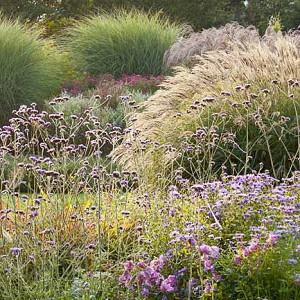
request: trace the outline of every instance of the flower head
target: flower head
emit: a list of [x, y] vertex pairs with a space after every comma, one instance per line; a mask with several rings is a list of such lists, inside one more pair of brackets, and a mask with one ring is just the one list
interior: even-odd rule
[[170, 275], [164, 280], [163, 280], [160, 286], [160, 290], [165, 293], [171, 293], [176, 292], [177, 288], [177, 279], [175, 275]]

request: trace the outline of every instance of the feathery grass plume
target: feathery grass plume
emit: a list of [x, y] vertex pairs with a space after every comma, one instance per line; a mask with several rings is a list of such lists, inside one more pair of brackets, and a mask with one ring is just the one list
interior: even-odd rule
[[230, 50], [238, 44], [242, 47], [244, 47], [250, 42], [259, 42], [260, 38], [258, 30], [254, 26], [244, 27], [235, 22], [233, 22], [219, 28], [212, 28], [204, 30], [200, 32], [193, 32], [187, 37], [180, 38], [171, 48], [166, 51], [164, 58], [164, 64], [168, 67], [176, 66], [185, 63], [192, 63], [192, 58], [196, 55], [201, 55], [209, 51], [216, 50]]
[[[279, 35], [274, 39], [272, 47], [264, 41], [249, 43], [245, 51], [238, 42], [233, 47], [232, 51], [212, 51], [198, 58], [198, 62], [191, 70], [185, 67], [177, 67], [175, 76], [169, 78], [162, 84], [162, 88], [144, 104], [142, 110], [132, 117], [132, 121], [124, 142], [114, 153], [115, 158], [128, 168], [137, 169], [142, 165], [148, 176], [152, 176], [166, 169], [181, 167], [187, 163], [194, 163], [194, 167], [187, 167], [189, 174], [201, 179], [206, 170], [200, 168], [207, 167], [208, 162], [217, 165], [211, 172], [218, 173], [222, 165], [227, 163], [238, 164], [237, 172], [246, 172], [250, 169], [258, 169], [261, 162], [265, 163], [265, 168], [270, 168], [274, 176], [285, 174], [298, 167], [299, 149], [299, 106], [300, 50], [291, 36], [284, 37]], [[186, 155], [186, 150], [183, 146], [184, 142], [195, 154], [195, 142], [192, 137], [199, 128], [203, 128], [207, 131], [215, 126], [218, 127], [215, 134], [221, 135], [226, 133], [236, 135], [234, 145], [240, 150], [224, 147], [220, 141], [205, 163], [202, 158]], [[197, 151], [211, 153], [205, 147], [201, 150], [196, 144]], [[147, 141], [148, 149], [140, 148]], [[203, 146], [209, 146], [212, 141], [206, 141]], [[276, 125], [284, 123], [282, 127]]]
[[55, 48], [52, 42], [41, 38], [41, 32], [34, 28], [30, 28], [16, 20], [16, 21], [9, 20], [0, 15], [0, 64], [1, 68], [0, 77], [0, 102], [1, 106], [0, 119], [0, 123], [7, 121], [10, 112], [14, 109], [23, 104], [28, 104], [33, 101], [40, 104], [58, 91], [63, 80], [63, 61], [62, 56]]
[[165, 52], [175, 41], [181, 34], [181, 26], [170, 22], [167, 18], [158, 13], [154, 14], [147, 14], [136, 10], [132, 10], [128, 12], [124, 10], [116, 10], [113, 14], [104, 13], [98, 16], [91, 16], [77, 22], [74, 27], [69, 30], [69, 37], [66, 42], [75, 62], [80, 69], [96, 75], [109, 73], [118, 76], [125, 74], [147, 74], [158, 75], [163, 72], [163, 57]]

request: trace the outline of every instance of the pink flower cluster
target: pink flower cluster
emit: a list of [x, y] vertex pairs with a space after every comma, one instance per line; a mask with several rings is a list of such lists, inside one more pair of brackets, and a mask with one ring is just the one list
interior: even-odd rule
[[246, 258], [255, 253], [257, 253], [261, 250], [265, 250], [268, 249], [276, 244], [280, 237], [280, 235], [276, 233], [271, 232], [266, 240], [267, 241], [263, 244], [258, 240], [260, 239], [252, 239], [247, 247], [243, 247], [239, 250], [239, 254], [235, 255], [233, 260], [236, 265], [241, 265], [242, 261]]
[[164, 76], [141, 75], [134, 74], [128, 75], [129, 74], [125, 74], [121, 77], [120, 82], [123, 84], [127, 86], [139, 89], [144, 92], [157, 88], [160, 83], [164, 80]]
[[147, 263], [143, 261], [141, 262], [135, 263], [131, 260], [124, 263], [124, 270], [123, 274], [119, 278], [119, 282], [127, 288], [133, 289], [139, 287], [143, 297], [148, 297], [152, 292], [157, 294], [162, 293], [175, 293], [178, 289], [178, 278], [182, 272], [177, 272], [177, 274], [173, 274], [166, 277], [162, 274], [162, 271], [167, 262], [167, 258], [163, 255], [162, 255], [157, 258]]

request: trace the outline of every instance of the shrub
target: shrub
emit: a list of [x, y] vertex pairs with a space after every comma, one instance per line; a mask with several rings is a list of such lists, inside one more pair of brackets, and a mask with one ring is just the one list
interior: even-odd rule
[[236, 23], [231, 23], [219, 28], [212, 28], [204, 30], [200, 32], [193, 32], [188, 37], [179, 39], [171, 48], [166, 51], [164, 58], [164, 62], [167, 67], [177, 66], [183, 63], [190, 63], [192, 59], [195, 55], [202, 55], [209, 51], [218, 50], [230, 50], [238, 44], [242, 47], [246, 47], [249, 42], [259, 42], [260, 38], [259, 32], [252, 26], [246, 28]]
[[46, 40], [40, 39], [40, 32], [34, 29], [30, 29], [16, 21], [7, 20], [0, 16], [0, 63], [1, 67], [0, 80], [0, 100], [1, 106], [0, 119], [0, 123], [6, 121], [11, 111], [22, 104], [27, 104], [33, 101], [40, 104], [46, 99], [58, 91], [63, 79], [62, 56], [58, 53], [53, 44]]
[[241, 15], [244, 15], [245, 11], [245, 6], [242, 1], [222, 0], [191, 0], [187, 2], [184, 0], [175, 0], [171, 1], [165, 0], [142, 0], [144, 1], [136, 0], [94, 0], [93, 2], [95, 6], [100, 8], [110, 10], [116, 7], [122, 7], [131, 8], [133, 7], [147, 11], [149, 10], [156, 11], [162, 11], [172, 20], [187, 23], [193, 26], [194, 28], [199, 30], [204, 28], [208, 28], [214, 26], [218, 26], [234, 19], [239, 20]]
[[164, 71], [162, 65], [164, 52], [173, 44], [180, 33], [180, 26], [171, 23], [159, 14], [150, 15], [133, 10], [129, 12], [117, 11], [112, 14], [103, 14], [98, 16], [90, 17], [76, 23], [74, 27], [69, 31], [69, 38], [67, 39], [68, 47], [73, 57], [74, 61], [82, 71], [86, 71], [94, 75], [109, 73], [119, 77], [123, 74], [148, 74], [159, 75]]
[[259, 170], [263, 167], [270, 170], [275, 177], [285, 175], [299, 167], [298, 155], [299, 143], [299, 80], [299, 50], [291, 37], [278, 37], [272, 41], [268, 39], [268, 45], [264, 42], [248, 46], [246, 51], [237, 46], [230, 52], [223, 51], [207, 53], [204, 57], [200, 57], [197, 65], [192, 70], [178, 67], [176, 76], [168, 78], [163, 85], [163, 89], [159, 91], [145, 103], [142, 111], [136, 114], [131, 126], [131, 131], [125, 139], [124, 146], [115, 151], [116, 158], [129, 168], [144, 169], [140, 166], [148, 165], [147, 173], [156, 183], [158, 174], [166, 175], [167, 181], [177, 168], [183, 167], [187, 175], [197, 180], [210, 178], [215, 175], [220, 174], [225, 166], [230, 173], [248, 172], [252, 169]]

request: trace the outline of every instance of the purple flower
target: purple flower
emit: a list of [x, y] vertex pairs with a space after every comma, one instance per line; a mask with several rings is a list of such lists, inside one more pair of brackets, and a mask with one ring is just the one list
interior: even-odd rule
[[14, 247], [10, 249], [10, 251], [13, 256], [17, 256], [18, 257], [22, 251], [23, 249], [18, 247]]
[[250, 253], [252, 253], [258, 250], [259, 246], [259, 244], [258, 240], [255, 240], [251, 241], [251, 242], [248, 248]]
[[212, 283], [210, 281], [206, 280], [205, 279], [204, 286], [204, 293], [208, 294], [212, 292]]
[[234, 264], [239, 265], [241, 264], [242, 259], [240, 255], [236, 255], [233, 260], [234, 262]]
[[146, 263], [142, 261], [137, 263], [137, 267], [142, 268], [142, 269], [146, 268]]
[[215, 246], [209, 246], [205, 244], [202, 244], [199, 248], [199, 250], [202, 254], [207, 255], [214, 259], [218, 259], [220, 254], [220, 250], [219, 247]]
[[204, 261], [204, 269], [206, 272], [211, 271], [215, 270], [214, 269], [214, 266], [212, 262], [210, 261], [212, 260], [206, 259]]
[[217, 282], [223, 281], [221, 280], [223, 279], [221, 275], [216, 272], [213, 272], [212, 277], [213, 280]]
[[272, 246], [279, 240], [280, 236], [279, 234], [274, 233], [270, 233], [268, 238], [267, 240], [267, 244]]
[[163, 280], [163, 276], [152, 268], [151, 267], [147, 267], [142, 271], [138, 273], [137, 278], [140, 285], [148, 287], [150, 288], [154, 286], [159, 286], [162, 280]]
[[212, 245], [211, 250], [210, 256], [215, 259], [218, 259], [220, 254], [220, 250], [219, 247], [215, 246], [213, 246]]
[[199, 251], [203, 254], [210, 255], [211, 251], [211, 247], [205, 244], [203, 244], [199, 247]]
[[126, 287], [130, 287], [130, 283], [132, 279], [132, 275], [129, 273], [130, 272], [126, 270], [119, 278], [119, 281], [122, 285], [123, 283]]
[[125, 271], [129, 271], [130, 272], [135, 266], [134, 262], [130, 260], [131, 261], [128, 261], [124, 263], [124, 267]]
[[160, 290], [165, 293], [171, 293], [176, 292], [177, 288], [177, 280], [175, 275], [170, 275], [164, 280], [163, 280], [160, 286]]
[[165, 264], [166, 259], [165, 258], [163, 255], [160, 255], [159, 258], [155, 259], [150, 262], [150, 267], [154, 269], [154, 270], [159, 272], [160, 271], [161, 271]]
[[149, 288], [143, 287], [141, 290], [141, 295], [144, 297], [148, 297], [150, 294]]
[[291, 265], [297, 265], [298, 261], [298, 260], [294, 258], [290, 258], [289, 260], [288, 258], [288, 263]]
[[187, 272], [187, 268], [185, 267], [181, 269], [176, 272], [175, 275], [177, 278], [182, 276]]

